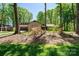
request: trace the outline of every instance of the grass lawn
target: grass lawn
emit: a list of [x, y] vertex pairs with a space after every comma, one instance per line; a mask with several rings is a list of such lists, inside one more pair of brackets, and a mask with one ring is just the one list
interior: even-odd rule
[[24, 44], [10, 44], [6, 43], [4, 44], [0, 44], [0, 55], [3, 56], [3, 55], [8, 56], [77, 56], [75, 55], [79, 56], [79, 45], [74, 45], [70, 44], [70, 45], [65, 44], [61, 45], [56, 45], [42, 44], [28, 44], [30, 45]]
[[13, 31], [4, 31], [0, 32], [0, 37], [10, 35], [14, 33]]

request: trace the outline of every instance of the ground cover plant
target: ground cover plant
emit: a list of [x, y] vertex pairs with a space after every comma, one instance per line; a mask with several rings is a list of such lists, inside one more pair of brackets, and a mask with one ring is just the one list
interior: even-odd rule
[[67, 44], [57, 45], [43, 44], [34, 44], [36, 43], [32, 44], [16, 44], [2, 43], [4, 44], [0, 44], [0, 55], [3, 56], [79, 56], [79, 44], [74, 45], [72, 44]]

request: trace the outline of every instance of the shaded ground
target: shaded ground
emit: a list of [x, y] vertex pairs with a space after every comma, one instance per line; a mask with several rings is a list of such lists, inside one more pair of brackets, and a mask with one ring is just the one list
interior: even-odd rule
[[40, 35], [36, 36], [32, 36], [34, 35], [28, 36], [27, 34], [27, 36], [22, 34], [18, 34], [5, 37], [0, 38], [0, 43], [6, 43], [4, 42], [13, 43], [28, 43], [26, 44], [33, 43], [40, 43], [53, 44], [57, 44], [70, 43], [76, 44], [79, 43], [79, 35], [78, 35], [74, 33], [65, 33], [61, 34], [49, 32], [44, 33], [43, 35], [39, 36]]

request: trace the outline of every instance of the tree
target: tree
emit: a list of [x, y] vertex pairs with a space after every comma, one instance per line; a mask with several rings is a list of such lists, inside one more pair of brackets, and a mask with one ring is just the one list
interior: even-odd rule
[[[48, 10], [47, 13], [48, 20], [51, 21], [48, 23], [52, 24], [52, 18], [53, 10]], [[47, 22], [48, 22], [48, 21], [47, 20]]]
[[31, 21], [32, 17], [32, 13], [27, 10], [26, 8], [21, 8], [23, 7], [18, 6], [18, 17], [21, 25], [22, 24], [29, 23]]
[[44, 6], [45, 4], [45, 28], [47, 31], [47, 25], [46, 27], [47, 21], [46, 23], [47, 19], [47, 11], [46, 13], [47, 6], [45, 2]]
[[[15, 13], [14, 8], [14, 4], [12, 3], [1, 3], [0, 6], [0, 25], [9, 25], [15, 27], [16, 25], [16, 21], [14, 15], [15, 17], [15, 15], [14, 11]], [[17, 13], [18, 11], [17, 17], [18, 21], [21, 21], [18, 23], [27, 23], [31, 21], [32, 17], [32, 13], [30, 12], [25, 8], [18, 6], [17, 7]], [[1, 28], [1, 30], [2, 30], [2, 29]]]
[[29, 23], [33, 17], [32, 18], [32, 13], [28, 12], [28, 21], [27, 22]]
[[4, 3], [2, 3], [2, 11], [1, 20], [2, 18], [1, 23], [1, 32], [3, 28], [3, 26], [4, 14], [3, 16], [4, 12]]
[[45, 24], [44, 17], [44, 13], [41, 11], [40, 11], [37, 16], [37, 21], [41, 23], [41, 24]]
[[14, 7], [14, 11], [15, 21], [15, 33], [13, 34], [19, 34], [20, 32], [19, 26], [19, 22], [17, 14], [17, 4], [15, 2], [13, 6]]
[[[62, 27], [62, 28], [64, 31], [71, 31], [72, 30], [73, 31], [74, 30], [74, 26], [73, 25], [76, 22], [74, 20], [75, 20], [75, 13], [73, 12], [75, 8], [75, 6], [73, 5], [73, 8], [72, 8], [72, 4], [69, 4], [68, 3], [66, 4], [65, 2], [64, 4], [57, 4], [57, 7], [54, 9], [55, 10], [54, 13], [55, 13], [54, 19], [56, 17], [57, 18], [58, 16], [60, 16], [60, 27]], [[56, 11], [56, 10], [58, 10]], [[60, 7], [61, 6], [61, 7]], [[59, 13], [60, 12], [60, 13]], [[57, 14], [58, 13], [58, 14]], [[57, 15], [56, 14], [57, 14]]]
[[72, 16], [73, 21], [74, 21], [73, 25], [74, 27], [74, 32], [75, 30], [75, 20], [74, 8], [74, 4], [72, 2], [72, 13], [74, 16], [74, 17]]
[[77, 13], [76, 20], [76, 33], [79, 34], [79, 3], [76, 3], [77, 12], [75, 13]]
[[60, 2], [59, 6], [60, 4], [60, 26], [61, 30], [60, 28], [60, 33], [64, 32], [63, 31], [63, 24], [62, 13], [62, 4]]

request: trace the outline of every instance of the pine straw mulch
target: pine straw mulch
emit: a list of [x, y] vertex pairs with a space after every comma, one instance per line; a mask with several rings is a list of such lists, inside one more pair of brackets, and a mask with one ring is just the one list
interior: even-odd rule
[[27, 36], [22, 34], [10, 35], [11, 36], [1, 37], [0, 39], [0, 43], [24, 43], [28, 44], [31, 43], [29, 44], [34, 43], [39, 43], [52, 44], [57, 44], [70, 43], [74, 44], [79, 43], [79, 35], [78, 35], [74, 33], [63, 33], [61, 34], [57, 33], [47, 32], [39, 36], [30, 35], [32, 36], [27, 35]]

